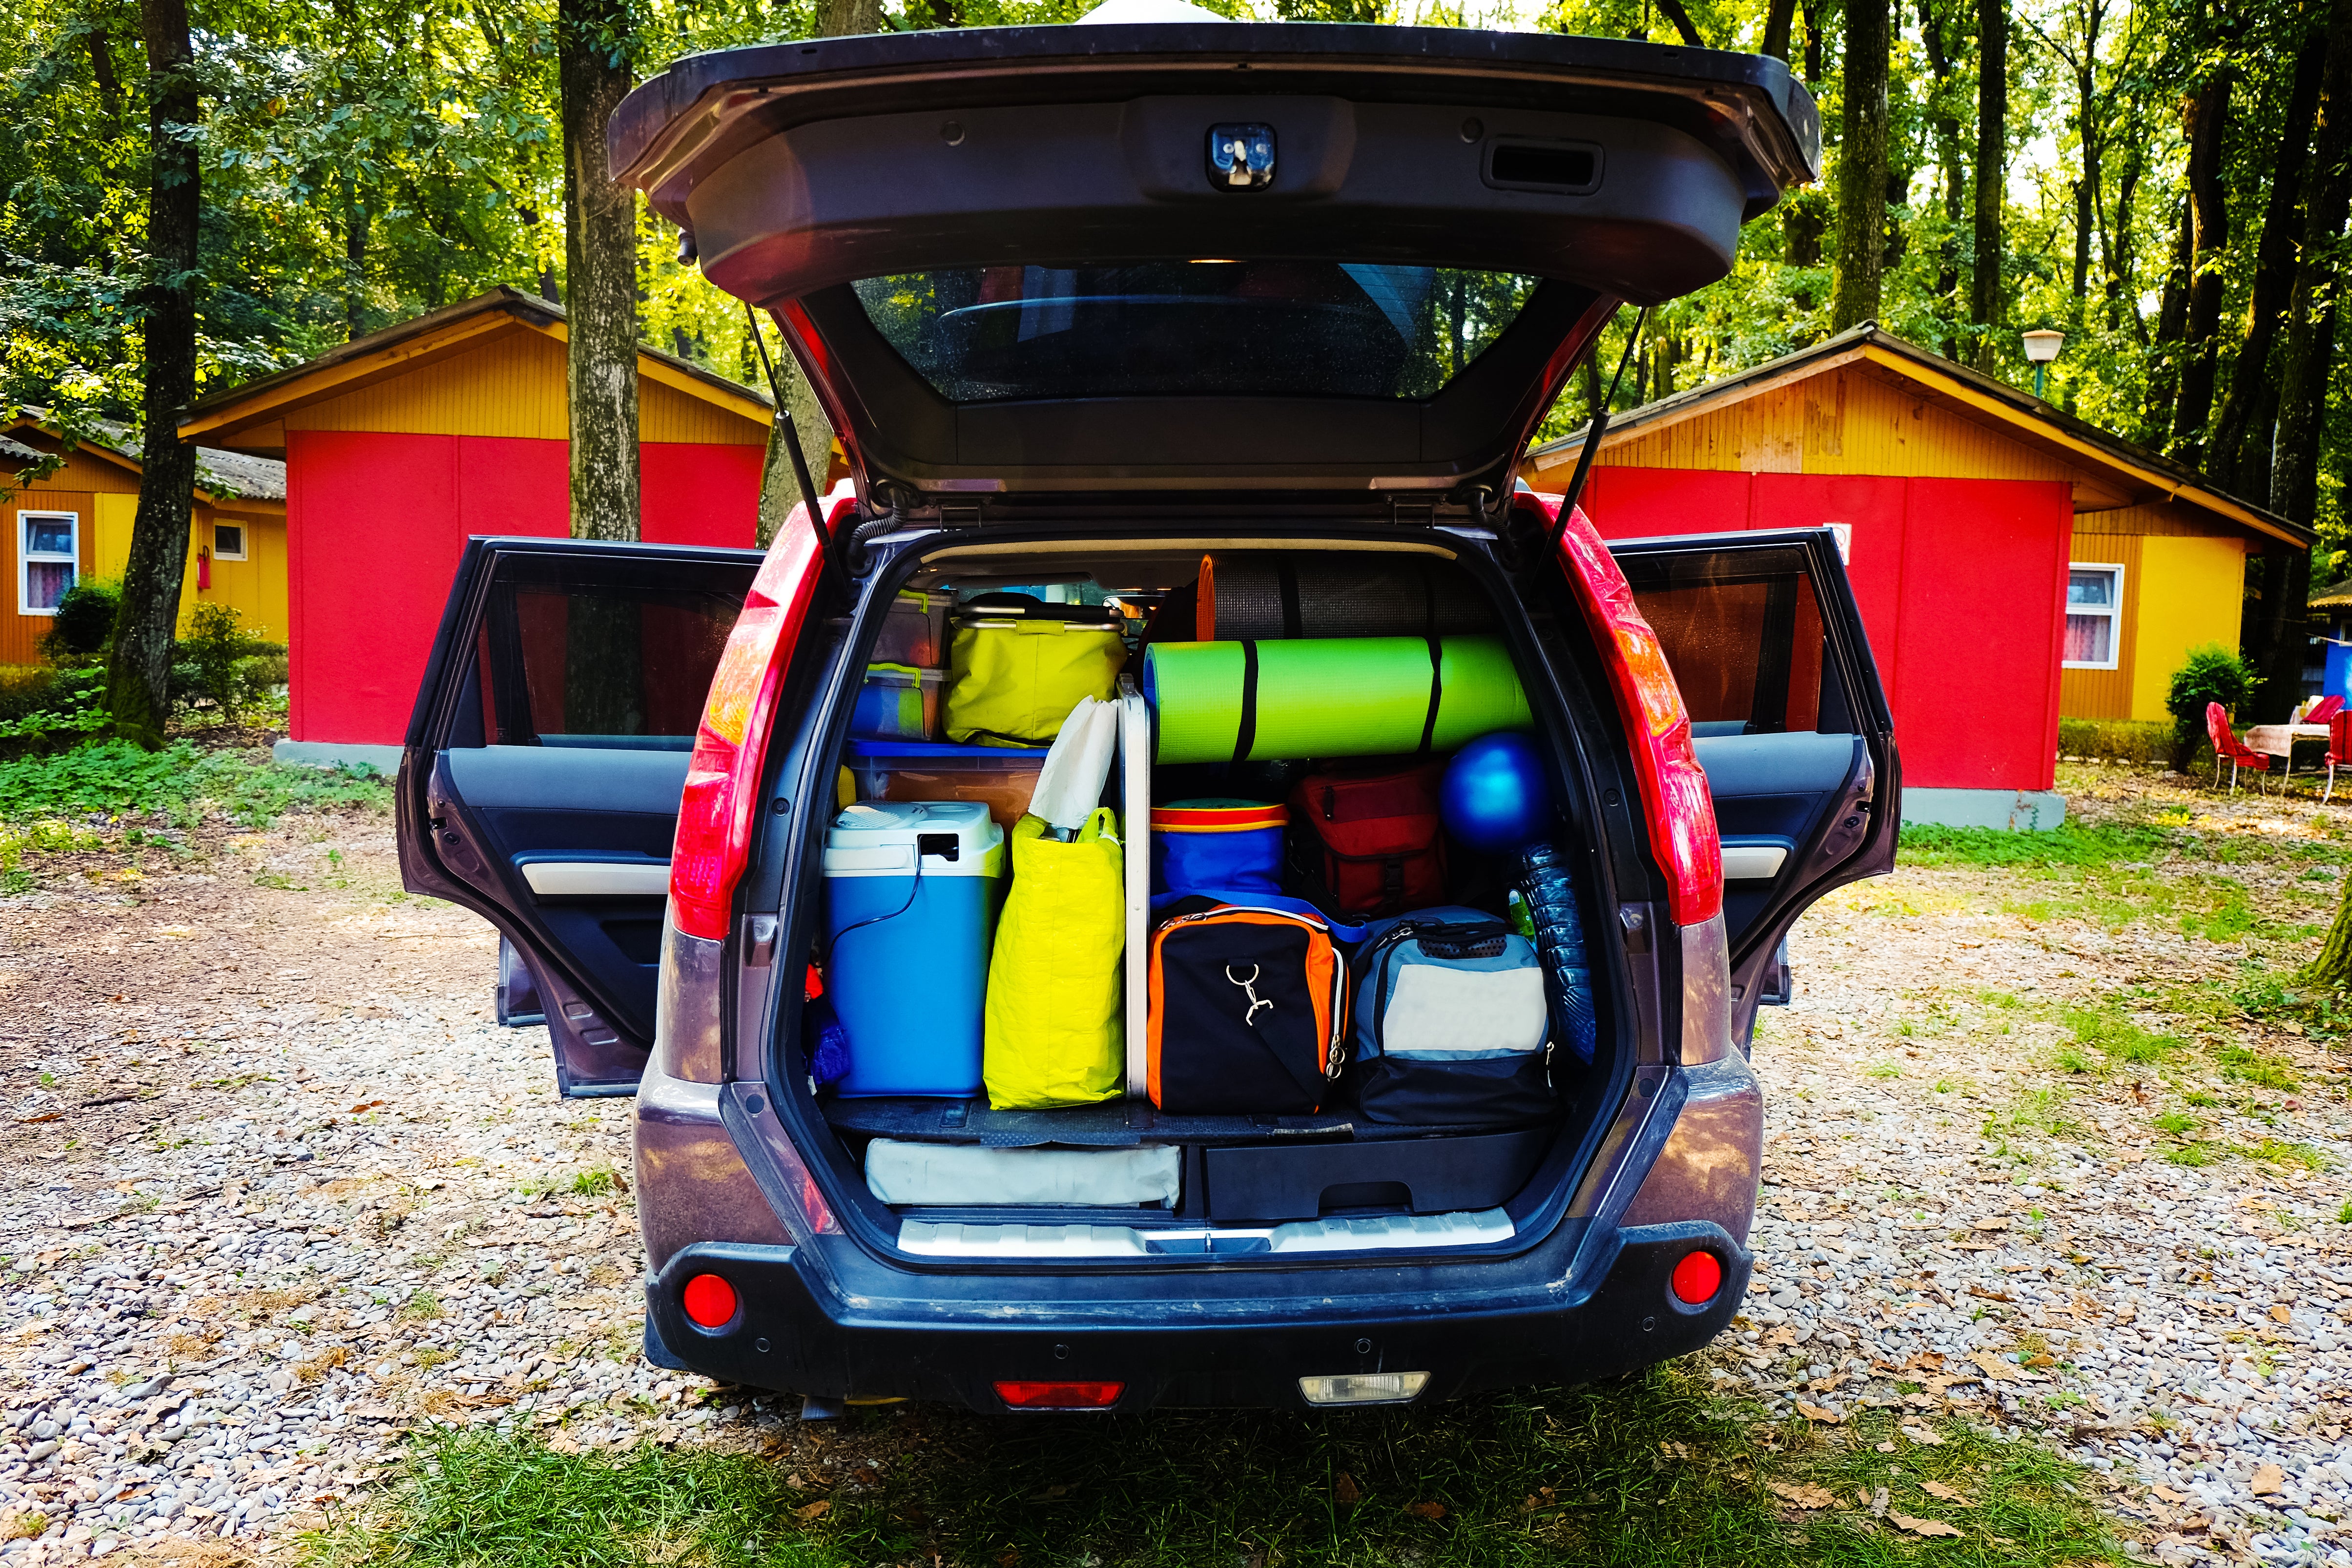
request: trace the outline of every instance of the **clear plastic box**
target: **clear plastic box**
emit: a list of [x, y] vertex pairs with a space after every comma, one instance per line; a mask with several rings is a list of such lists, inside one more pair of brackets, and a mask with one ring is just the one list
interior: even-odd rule
[[946, 677], [944, 670], [883, 664], [869, 665], [852, 718], [852, 735], [872, 739], [927, 741], [939, 732], [940, 692]]
[[898, 592], [887, 614], [871, 662], [926, 668], [944, 667], [948, 661], [948, 615], [957, 599], [953, 593], [908, 589]]
[[853, 738], [844, 759], [858, 799], [887, 801], [979, 801], [987, 804], [992, 818], [1009, 831], [1028, 809], [1047, 752], [1045, 749], [1016, 749]]

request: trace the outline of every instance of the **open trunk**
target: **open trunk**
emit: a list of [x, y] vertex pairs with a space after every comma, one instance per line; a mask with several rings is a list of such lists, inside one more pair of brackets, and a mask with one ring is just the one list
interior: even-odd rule
[[[1130, 730], [1100, 800], [1120, 815], [1127, 878], [1149, 874], [1157, 916], [1139, 896], [1099, 933], [1106, 952], [1124, 952], [1125, 1004], [1116, 1015], [1128, 1069], [1113, 1099], [1053, 1109], [992, 1110], [990, 1095], [811, 1094], [813, 1042], [803, 1008], [782, 1010], [772, 1081], [824, 1127], [866, 1181], [860, 1195], [876, 1225], [917, 1256], [1053, 1257], [1171, 1256], [1497, 1245], [1565, 1192], [1580, 1133], [1592, 1130], [1624, 1063], [1613, 1001], [1599, 1006], [1601, 1045], [1588, 1062], [1562, 1046], [1563, 1020], [1545, 1031], [1542, 1102], [1402, 1123], [1365, 1115], [1365, 1062], [1351, 1058], [1312, 1110], [1208, 1112], [1160, 1109], [1146, 1092], [1148, 934], [1178, 905], [1147, 841], [1152, 813], [1202, 800], [1283, 805], [1307, 778], [1438, 769], [1460, 742], [1414, 710], [1404, 728], [1434, 730], [1429, 747], [1381, 755], [1377, 734], [1328, 752], [1312, 736], [1290, 740], [1307, 716], [1286, 710], [1279, 679], [1266, 679], [1243, 760], [1167, 761], [1168, 752], [1199, 756], [1201, 737], [1171, 738], [1186, 715], [1156, 691], [1157, 743]], [[1051, 605], [1108, 605], [1124, 612], [1133, 672], [1140, 647], [1199, 645], [1203, 632], [1271, 649], [1277, 640], [1346, 648], [1388, 638], [1491, 639], [1506, 649], [1531, 646], [1535, 631], [1481, 559], [1425, 539], [1252, 536], [1229, 528], [1157, 538], [961, 544], [907, 552], [840, 661], [852, 671], [868, 663], [890, 609], [1019, 593]], [[849, 738], [839, 742], [838, 802], [986, 800], [1009, 829], [1042, 758], [1040, 752]], [[1443, 838], [1443, 873], [1415, 868], [1416, 902], [1510, 919], [1517, 858], [1478, 852], [1438, 832], [1433, 813], [1431, 839]], [[1534, 706], [1557, 799], [1566, 799], [1581, 749], [1546, 688], [1543, 661], [1506, 653]], [[1318, 903], [1345, 933], [1367, 914], [1314, 879], [1294, 827], [1280, 879], [1296, 909]], [[828, 879], [803, 890], [783, 923], [817, 933], [807, 952], [824, 954], [824, 901], [840, 884]], [[1012, 1151], [1070, 1150], [1020, 1204], [998, 1201], [988, 1187], [1043, 1163]], [[1550, 835], [1592, 888], [1597, 858], [1572, 807]], [[1171, 1055], [1188, 1048], [1173, 1020], [1156, 1044]], [[926, 1161], [922, 1150], [966, 1152]], [[1423, 688], [1432, 667], [1417, 647]]]

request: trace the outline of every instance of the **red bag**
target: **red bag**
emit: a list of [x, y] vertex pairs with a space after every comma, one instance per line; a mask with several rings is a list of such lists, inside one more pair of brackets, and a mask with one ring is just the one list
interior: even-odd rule
[[1444, 763], [1435, 760], [1405, 767], [1313, 773], [1300, 781], [1290, 795], [1289, 863], [1300, 892], [1339, 920], [1349, 923], [1444, 903], [1446, 867], [1439, 801]]

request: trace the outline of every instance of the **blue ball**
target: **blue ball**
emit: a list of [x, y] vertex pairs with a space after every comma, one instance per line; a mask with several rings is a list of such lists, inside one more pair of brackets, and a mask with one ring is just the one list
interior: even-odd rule
[[1463, 844], [1486, 853], [1513, 853], [1548, 835], [1554, 813], [1547, 773], [1532, 739], [1517, 732], [1499, 732], [1479, 738], [1463, 748], [1448, 766], [1441, 785], [1441, 813], [1447, 830]]

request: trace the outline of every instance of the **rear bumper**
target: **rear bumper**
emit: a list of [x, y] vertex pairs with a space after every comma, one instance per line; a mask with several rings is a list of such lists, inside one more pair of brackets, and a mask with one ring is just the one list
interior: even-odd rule
[[[1688, 1222], [1623, 1228], [1585, 1254], [1584, 1278], [1540, 1293], [1500, 1292], [1491, 1308], [1451, 1291], [1443, 1309], [1405, 1296], [1325, 1297], [1302, 1314], [1299, 1302], [1138, 1302], [1116, 1315], [1076, 1299], [1062, 1314], [1046, 1300], [1058, 1282], [1045, 1276], [1006, 1277], [1003, 1304], [963, 1297], [944, 1313], [936, 1300], [900, 1313], [824, 1297], [812, 1289], [792, 1247], [701, 1243], [677, 1253], [647, 1286], [648, 1322], [662, 1349], [686, 1367], [721, 1381], [825, 1396], [898, 1396], [1004, 1411], [992, 1386], [996, 1380], [1110, 1381], [1126, 1384], [1118, 1410], [1164, 1405], [1306, 1407], [1297, 1379], [1314, 1374], [1420, 1371], [1432, 1374], [1419, 1404], [1497, 1386], [1590, 1381], [1691, 1352], [1712, 1341], [1738, 1310], [1752, 1269], [1752, 1255], [1714, 1223]], [[686, 1281], [706, 1272], [727, 1279], [740, 1303], [734, 1321], [715, 1331], [692, 1325], [681, 1306]], [[1696, 1309], [1677, 1300], [1668, 1282], [1675, 1263], [1696, 1247], [1713, 1252], [1724, 1267], [1716, 1298]]]

